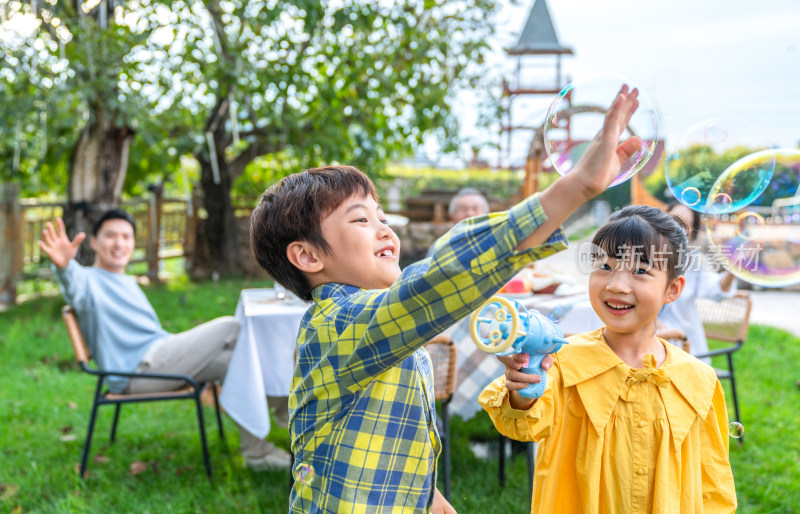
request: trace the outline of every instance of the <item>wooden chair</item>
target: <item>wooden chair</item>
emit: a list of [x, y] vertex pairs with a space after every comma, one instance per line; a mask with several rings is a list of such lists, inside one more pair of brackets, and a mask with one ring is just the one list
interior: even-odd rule
[[691, 353], [691, 344], [686, 335], [681, 329], [664, 329], [656, 332], [656, 336], [667, 341], [680, 348], [687, 353]]
[[[116, 406], [110, 434], [110, 442], [115, 442], [117, 424], [122, 403], [128, 403], [186, 399], [195, 401], [205, 467], [207, 476], [211, 478], [211, 468], [202, 412], [201, 395], [205, 384], [198, 384], [191, 376], [176, 374], [127, 372], [94, 369], [88, 365], [91, 356], [83, 338], [77, 318], [71, 306], [67, 305], [62, 310], [62, 317], [67, 329], [77, 361], [84, 372], [97, 377], [97, 382], [80, 468], [80, 477], [85, 476], [90, 448], [98, 407], [105, 404], [112, 404]], [[117, 394], [103, 389], [104, 378], [111, 375], [142, 379], [167, 379], [188, 383], [185, 387], [176, 391], [133, 394]], [[216, 388], [212, 387], [218, 427], [220, 438], [224, 440], [222, 422]]]
[[439, 432], [442, 443], [444, 497], [450, 500], [451, 455], [450, 446], [450, 427], [448, 406], [455, 391], [456, 379], [457, 349], [450, 337], [442, 334], [431, 339], [425, 346], [431, 357], [434, 379], [435, 399], [441, 403], [441, 423]]
[[[735, 421], [741, 422], [734, 370], [733, 354], [740, 349], [747, 335], [749, 327], [749, 318], [752, 306], [752, 302], [748, 293], [741, 292], [732, 297], [719, 301], [703, 298], [696, 298], [695, 303], [698, 313], [703, 324], [705, 334], [707, 338], [719, 340], [731, 345], [696, 356], [697, 358], [725, 355], [727, 360], [727, 368], [715, 369], [718, 378], [730, 380], [734, 406]], [[740, 443], [744, 441], [739, 438]]]

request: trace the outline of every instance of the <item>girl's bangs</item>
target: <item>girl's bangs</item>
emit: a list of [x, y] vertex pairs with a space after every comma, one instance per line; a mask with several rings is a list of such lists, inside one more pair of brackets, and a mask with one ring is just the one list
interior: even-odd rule
[[595, 235], [592, 242], [597, 248], [599, 254], [603, 254], [618, 260], [634, 260], [662, 270], [661, 264], [667, 263], [665, 258], [655, 258], [668, 246], [662, 237], [642, 219], [636, 216], [631, 216], [613, 221], [602, 227]]

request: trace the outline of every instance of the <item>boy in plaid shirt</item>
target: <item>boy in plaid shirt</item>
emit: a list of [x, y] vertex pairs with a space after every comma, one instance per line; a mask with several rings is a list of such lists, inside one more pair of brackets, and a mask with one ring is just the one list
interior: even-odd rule
[[436, 243], [434, 255], [401, 271], [398, 264], [400, 241], [387, 224], [371, 180], [355, 168], [344, 166], [316, 168], [292, 175], [267, 189], [251, 218], [251, 240], [257, 261], [275, 280], [302, 299], [314, 302], [303, 318], [298, 336], [297, 359], [289, 402], [292, 449], [296, 463], [313, 468], [316, 478], [312, 481], [296, 480], [291, 493], [291, 512], [455, 512], [436, 488], [436, 465], [441, 446], [436, 426], [430, 358], [421, 346], [478, 307], [525, 265], [567, 247], [559, 224], [580, 205], [606, 189], [639, 145], [638, 137], [619, 143], [620, 136], [637, 105], [637, 91], [623, 87], [606, 115], [605, 125], [574, 169], [542, 193], [529, 198], [505, 212], [467, 219], [460, 223]]

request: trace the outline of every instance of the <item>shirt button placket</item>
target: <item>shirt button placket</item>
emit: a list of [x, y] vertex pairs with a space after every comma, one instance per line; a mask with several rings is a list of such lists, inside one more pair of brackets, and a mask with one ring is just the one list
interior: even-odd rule
[[634, 384], [628, 396], [633, 405], [633, 423], [636, 428], [632, 431], [633, 445], [633, 453], [632, 464], [634, 474], [632, 478], [631, 497], [633, 512], [645, 512], [647, 508], [647, 493], [648, 489], [647, 466], [647, 429], [648, 423], [643, 416], [644, 409], [642, 404], [643, 400], [640, 396], [646, 396], [644, 388], [648, 386], [647, 382]]

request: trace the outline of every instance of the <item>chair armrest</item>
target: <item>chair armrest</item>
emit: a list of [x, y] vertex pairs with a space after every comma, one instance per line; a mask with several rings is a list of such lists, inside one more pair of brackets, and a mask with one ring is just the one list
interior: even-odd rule
[[674, 339], [687, 340], [687, 336], [682, 330], [676, 329], [667, 329], [669, 330], [656, 331], [656, 336], [663, 339], [668, 340]]
[[737, 341], [735, 345], [729, 347], [711, 351], [701, 354], [694, 355], [695, 357], [700, 358], [711, 357], [719, 355], [729, 354], [734, 352], [738, 350], [742, 345], [742, 341]]

